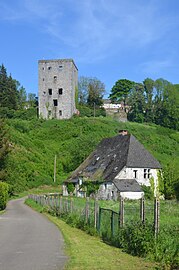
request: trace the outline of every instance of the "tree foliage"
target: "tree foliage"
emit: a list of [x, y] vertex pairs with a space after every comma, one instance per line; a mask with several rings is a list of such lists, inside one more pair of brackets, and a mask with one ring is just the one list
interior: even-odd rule
[[134, 82], [126, 79], [121, 79], [117, 81], [113, 87], [112, 87], [110, 96], [109, 96], [112, 101], [123, 101], [125, 106], [127, 99], [128, 95], [129, 97], [130, 92], [132, 89], [134, 85]]
[[25, 89], [22, 87], [21, 87], [19, 82], [13, 79], [11, 75], [8, 76], [7, 73], [6, 69], [3, 64], [0, 67], [0, 106], [3, 107], [10, 109], [16, 110], [21, 108], [22, 107], [22, 103], [24, 100], [24, 93]]
[[105, 92], [105, 86], [103, 82], [102, 82], [98, 79], [94, 77], [89, 77], [81, 76], [79, 79], [78, 85], [79, 99], [79, 103], [81, 104], [85, 104], [93, 107], [94, 103], [98, 106], [100, 106], [102, 103], [102, 99]]
[[9, 143], [7, 137], [7, 133], [5, 128], [5, 124], [3, 120], [1, 118], [0, 120], [0, 181], [6, 180], [5, 179], [6, 175], [5, 168], [5, 163], [7, 155], [9, 151]]
[[0, 210], [4, 210], [5, 209], [8, 198], [9, 185], [6, 183], [0, 181]]
[[160, 78], [154, 81], [150, 78], [146, 78], [142, 83], [137, 83], [122, 79], [123, 80], [118, 80], [111, 90], [110, 99], [113, 101], [122, 101], [128, 105], [129, 110], [128, 115], [128, 120], [136, 122], [147, 122], [152, 123], [177, 130], [179, 130], [179, 84], [173, 84], [164, 79]]

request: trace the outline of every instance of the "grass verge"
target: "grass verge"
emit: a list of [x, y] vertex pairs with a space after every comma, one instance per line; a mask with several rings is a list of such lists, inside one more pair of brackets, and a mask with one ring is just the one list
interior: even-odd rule
[[[66, 245], [66, 252], [69, 257], [68, 265], [67, 263], [65, 270], [96, 270], [94, 269], [103, 270], [132, 270], [155, 269], [159, 269], [155, 263], [148, 262], [143, 259], [126, 254], [122, 250], [118, 248], [112, 247], [104, 243], [97, 237], [89, 236], [84, 232], [78, 229], [72, 227], [68, 225], [63, 221], [58, 218], [45, 213], [45, 214], [52, 222], [58, 226], [64, 237]], [[34, 201], [27, 199], [26, 204], [39, 212], [43, 212], [43, 207], [37, 205]]]

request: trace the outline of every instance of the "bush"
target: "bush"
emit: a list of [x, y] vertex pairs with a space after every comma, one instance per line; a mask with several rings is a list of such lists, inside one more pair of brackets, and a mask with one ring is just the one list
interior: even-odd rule
[[0, 183], [0, 210], [4, 210], [6, 207], [6, 205], [8, 198], [9, 185], [7, 183], [1, 182]]

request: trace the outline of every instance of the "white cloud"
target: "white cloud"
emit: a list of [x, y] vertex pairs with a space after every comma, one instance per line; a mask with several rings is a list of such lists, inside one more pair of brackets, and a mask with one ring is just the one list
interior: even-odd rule
[[171, 59], [164, 59], [160, 60], [154, 60], [148, 61], [144, 63], [142, 63], [140, 67], [141, 67], [142, 72], [147, 74], [156, 75], [161, 73], [166, 69], [171, 68], [173, 65], [173, 63]]
[[19, 0], [18, 4], [13, 7], [6, 4], [0, 4], [1, 12], [0, 11], [1, 19], [15, 21], [25, 21], [35, 24], [40, 31], [44, 31], [53, 39], [56, 44], [55, 49], [58, 44], [63, 44], [66, 51], [71, 54], [75, 54], [79, 60], [87, 62], [96, 61], [105, 57], [116, 53], [121, 54], [124, 50], [133, 50], [147, 46], [159, 41], [166, 36], [169, 31], [174, 25], [178, 24], [178, 19], [170, 15], [160, 14], [160, 1], [158, 1], [158, 6], [156, 1], [126, 0], [74, 0], [76, 1], [68, 0]]

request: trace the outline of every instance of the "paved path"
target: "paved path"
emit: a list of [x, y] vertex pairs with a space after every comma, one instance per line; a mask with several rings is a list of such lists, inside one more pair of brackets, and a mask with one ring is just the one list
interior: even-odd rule
[[24, 199], [19, 199], [8, 202], [6, 214], [0, 215], [0, 270], [56, 270], [63, 269], [64, 264], [67, 259], [63, 252], [63, 238], [58, 228], [45, 217], [42, 215], [36, 212], [29, 207], [24, 204]]

